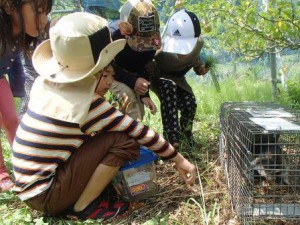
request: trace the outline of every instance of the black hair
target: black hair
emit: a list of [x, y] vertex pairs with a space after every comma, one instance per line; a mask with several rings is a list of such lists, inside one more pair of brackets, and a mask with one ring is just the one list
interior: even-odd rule
[[[0, 0], [0, 28], [1, 26], [0, 33], [0, 55], [4, 55], [7, 49], [11, 48], [15, 46], [21, 48], [26, 55], [30, 50], [30, 45], [36, 46], [37, 42], [37, 37], [31, 37], [25, 33], [25, 28], [24, 19], [21, 12], [24, 4], [30, 3], [32, 6], [35, 13], [36, 21], [37, 28], [39, 28], [39, 9], [41, 8], [43, 12], [49, 13], [52, 10], [53, 0]], [[15, 36], [13, 34], [13, 27], [11, 15], [6, 11], [16, 11], [18, 15], [21, 22], [21, 31], [19, 35]]]

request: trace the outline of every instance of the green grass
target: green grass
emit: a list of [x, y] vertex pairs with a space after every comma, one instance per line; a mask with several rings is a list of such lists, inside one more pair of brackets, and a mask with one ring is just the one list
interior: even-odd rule
[[225, 80], [220, 80], [221, 93], [218, 93], [212, 84], [207, 87], [205, 83], [196, 89], [194, 88], [196, 97], [200, 96], [199, 97], [199, 106], [197, 110], [198, 114], [213, 115], [218, 115], [219, 109], [222, 102], [231, 101], [271, 101], [271, 87], [268, 82], [264, 81], [255, 81], [250, 77], [242, 77], [238, 78], [229, 78]]
[[[250, 73], [240, 73], [245, 75], [237, 77], [222, 78], [219, 81], [221, 92], [219, 93], [213, 84], [209, 74], [202, 77], [196, 77], [190, 76], [189, 81], [192, 85], [197, 100], [198, 106], [194, 126], [194, 134], [204, 147], [201, 151], [193, 153], [192, 161], [196, 164], [198, 171], [198, 179], [197, 183], [200, 188], [198, 197], [194, 196], [187, 198], [178, 200], [180, 202], [173, 211], [167, 211], [168, 206], [148, 209], [152, 212], [151, 217], [140, 218], [138, 212], [136, 215], [139, 219], [137, 224], [151, 225], [166, 224], [195, 224], [195, 221], [202, 221], [203, 224], [218, 224], [218, 221], [227, 221], [231, 218], [225, 218], [226, 211], [231, 211], [224, 205], [226, 201], [228, 205], [228, 194], [225, 189], [220, 188], [218, 182], [222, 182], [211, 178], [212, 174], [219, 173], [220, 178], [222, 175], [218, 168], [218, 151], [217, 146], [219, 131], [219, 116], [220, 106], [223, 102], [230, 101], [251, 101], [268, 102], [272, 101], [271, 90], [271, 84], [267, 79], [259, 80]], [[89, 221], [82, 222], [66, 221], [59, 218], [48, 217], [38, 212], [31, 210], [23, 203], [11, 192], [8, 192], [0, 194], [0, 224], [34, 224], [38, 225], [47, 224], [101, 224], [101, 222]], [[163, 131], [159, 111], [154, 117], [147, 112], [144, 122], [145, 123], [159, 132]], [[11, 152], [9, 146], [2, 133], [1, 140], [4, 151], [5, 161], [7, 166], [11, 171]], [[119, 220], [119, 224], [131, 224], [136, 219]], [[159, 109], [159, 103], [157, 98], [152, 92], [151, 95]], [[280, 99], [282, 104], [288, 104], [288, 98], [284, 97]], [[159, 199], [152, 199], [159, 205]], [[176, 210], [181, 212], [180, 216], [176, 214]], [[168, 186], [165, 191], [172, 187]]]

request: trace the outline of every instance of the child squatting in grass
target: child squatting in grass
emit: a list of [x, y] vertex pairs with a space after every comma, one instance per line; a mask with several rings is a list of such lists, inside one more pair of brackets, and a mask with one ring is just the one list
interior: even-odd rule
[[179, 173], [187, 185], [194, 184], [196, 177], [196, 167], [173, 148], [163, 137], [144, 125], [121, 113], [102, 97], [109, 88], [112, 82], [112, 68], [109, 64], [124, 47], [127, 40], [121, 39], [112, 42], [106, 20], [98, 16], [82, 12], [65, 15], [50, 30], [50, 39], [40, 44], [35, 51], [32, 58], [34, 67], [40, 75], [34, 82], [27, 111], [23, 117], [17, 131], [13, 146], [13, 157], [12, 161], [16, 180], [14, 191], [18, 194], [19, 198], [32, 208], [53, 215], [66, 215], [83, 219], [106, 219], [125, 213], [129, 207], [129, 203], [120, 201], [109, 184], [121, 166], [128, 160], [136, 160], [139, 154], [139, 146], [144, 145], [165, 160], [173, 160]]

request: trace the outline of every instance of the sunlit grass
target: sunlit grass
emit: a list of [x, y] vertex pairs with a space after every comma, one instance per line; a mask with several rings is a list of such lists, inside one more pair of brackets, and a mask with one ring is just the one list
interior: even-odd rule
[[189, 78], [191, 79], [190, 83], [192, 84], [195, 95], [197, 99], [198, 104], [197, 111], [197, 117], [204, 115], [211, 115], [216, 116], [219, 114], [220, 106], [223, 102], [232, 101], [237, 101], [235, 102], [244, 101], [256, 101], [261, 102], [272, 101], [271, 91], [271, 87], [270, 82], [267, 81], [255, 80], [251, 77], [242, 77], [236, 78], [232, 77], [219, 81], [221, 90], [219, 94], [210, 81], [200, 82], [195, 82], [195, 78]]

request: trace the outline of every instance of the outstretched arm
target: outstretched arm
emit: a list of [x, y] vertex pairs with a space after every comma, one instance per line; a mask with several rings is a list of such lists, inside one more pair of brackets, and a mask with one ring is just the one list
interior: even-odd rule
[[139, 144], [145, 146], [151, 150], [165, 160], [171, 160], [176, 163], [176, 167], [180, 174], [187, 184], [193, 184], [196, 178], [195, 166], [186, 159], [170, 144], [160, 135], [151, 129], [141, 123], [137, 122], [127, 115], [122, 114], [122, 113], [112, 106], [111, 107], [110, 103], [99, 97], [96, 97], [93, 102], [91, 106], [87, 121], [81, 126], [81, 130], [85, 133], [90, 134], [94, 132], [108, 132], [119, 131], [127, 133], [130, 136], [136, 139]]

